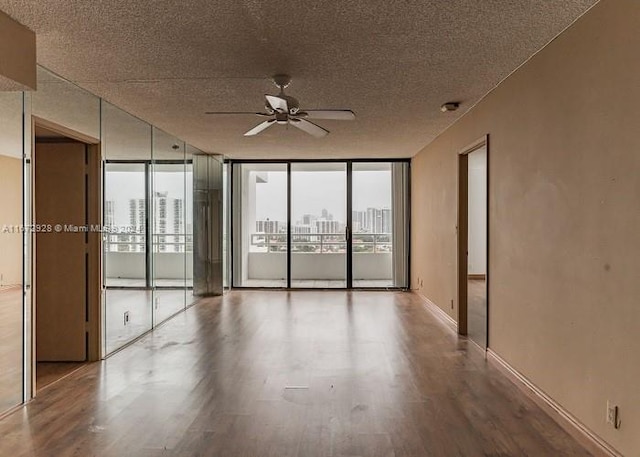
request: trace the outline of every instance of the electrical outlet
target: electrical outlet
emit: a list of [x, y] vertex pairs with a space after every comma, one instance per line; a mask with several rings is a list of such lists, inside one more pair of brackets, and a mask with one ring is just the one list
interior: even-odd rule
[[123, 322], [125, 326], [129, 323], [129, 311], [126, 311], [123, 316]]
[[607, 401], [606, 422], [612, 425], [617, 429], [620, 428], [619, 407], [615, 405], [609, 401]]
[[155, 309], [157, 310], [159, 307], [159, 297], [156, 297], [155, 300]]

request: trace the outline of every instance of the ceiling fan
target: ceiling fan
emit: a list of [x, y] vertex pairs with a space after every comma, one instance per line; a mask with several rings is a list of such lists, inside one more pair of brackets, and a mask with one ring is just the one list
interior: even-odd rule
[[284, 93], [284, 89], [290, 84], [292, 78], [288, 75], [280, 74], [271, 78], [280, 91], [279, 95], [265, 95], [265, 112], [205, 112], [211, 115], [245, 115], [249, 114], [269, 118], [244, 134], [244, 136], [255, 136], [274, 124], [291, 125], [315, 137], [323, 137], [329, 134], [328, 130], [308, 120], [309, 119], [346, 120], [355, 120], [355, 113], [350, 110], [312, 110], [300, 109], [298, 100]]

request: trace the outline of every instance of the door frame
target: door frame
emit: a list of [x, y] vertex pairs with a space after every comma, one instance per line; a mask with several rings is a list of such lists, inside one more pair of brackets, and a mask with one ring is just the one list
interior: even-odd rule
[[468, 289], [467, 285], [468, 267], [468, 155], [482, 147], [486, 147], [486, 163], [487, 167], [486, 176], [487, 191], [485, 200], [487, 209], [486, 236], [486, 316], [486, 346], [485, 350], [489, 348], [489, 320], [490, 306], [489, 295], [490, 273], [490, 251], [489, 247], [490, 233], [489, 201], [490, 189], [490, 140], [488, 133], [460, 150], [458, 154], [457, 221], [456, 229], [457, 239], [457, 251], [456, 278], [458, 310], [458, 334], [468, 336]]
[[[353, 163], [406, 163], [411, 166], [411, 158], [385, 158], [357, 159], [232, 159], [228, 159], [223, 162], [230, 165], [227, 186], [230, 194], [229, 223], [229, 238], [230, 242], [229, 251], [229, 260], [231, 264], [229, 282], [229, 289], [256, 289], [255, 287], [241, 286], [234, 286], [235, 272], [234, 240], [235, 230], [234, 204], [235, 202], [234, 193], [237, 183], [234, 183], [234, 166], [245, 164], [285, 164], [287, 175], [287, 282], [286, 289], [305, 290], [307, 288], [292, 288], [291, 283], [291, 197], [292, 193], [291, 184], [291, 165], [295, 163], [344, 163], [346, 167], [346, 257], [346, 271], [345, 280], [346, 286], [342, 288], [331, 288], [331, 290], [345, 290], [360, 289], [375, 290], [375, 288], [353, 288], [352, 227]], [[409, 213], [405, 222], [407, 226], [406, 240], [407, 252], [407, 278], [410, 278], [410, 242], [411, 238], [410, 215]], [[410, 199], [410, 174], [405, 196]], [[258, 287], [257, 289], [281, 289], [283, 287]], [[409, 286], [404, 287], [384, 288], [395, 290], [403, 290]], [[319, 287], [309, 290], [324, 290]]]
[[[87, 225], [92, 226], [102, 226], [102, 161], [100, 140], [40, 117], [31, 115], [31, 134], [30, 185], [30, 219], [33, 224], [36, 220], [35, 191], [36, 182], [35, 165], [37, 160], [36, 145], [36, 127], [40, 127], [86, 145], [87, 173], [88, 185], [86, 189], [87, 195]], [[86, 354], [88, 362], [102, 360], [102, 324], [103, 320], [102, 309], [102, 239], [100, 231], [88, 230], [88, 236], [87, 293], [87, 317], [86, 326], [87, 350]], [[30, 270], [31, 280], [30, 309], [31, 321], [28, 325], [31, 334], [25, 347], [30, 373], [28, 373], [26, 398], [34, 398], [36, 394], [36, 321], [37, 317], [36, 308], [37, 295], [36, 284], [36, 234], [32, 232], [29, 237], [30, 247]]]

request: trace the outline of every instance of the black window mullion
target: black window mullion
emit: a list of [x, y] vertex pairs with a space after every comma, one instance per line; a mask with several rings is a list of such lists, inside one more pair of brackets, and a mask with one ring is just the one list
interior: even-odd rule
[[145, 237], [145, 249], [146, 253], [145, 258], [146, 284], [146, 288], [151, 288], [152, 280], [152, 271], [151, 267], [152, 257], [151, 259], [152, 253], [151, 227], [151, 217], [150, 213], [151, 207], [151, 190], [150, 167], [149, 162], [145, 162]]
[[291, 183], [291, 165], [290, 161], [287, 165], [287, 288], [290, 289], [292, 281], [291, 279], [292, 271], [292, 239], [291, 220], [292, 210], [291, 205], [292, 199], [291, 192], [292, 188]]
[[352, 186], [353, 182], [352, 177], [352, 162], [348, 161], [346, 164], [346, 195], [346, 213], [347, 211], [346, 220], [346, 271], [347, 275], [346, 280], [346, 288], [350, 290], [353, 286], [353, 268], [352, 245], [352, 192]]

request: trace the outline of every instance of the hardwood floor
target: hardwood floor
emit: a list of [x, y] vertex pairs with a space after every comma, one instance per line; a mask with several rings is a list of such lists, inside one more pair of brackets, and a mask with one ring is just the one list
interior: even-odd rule
[[430, 314], [415, 294], [399, 292], [287, 291], [235, 291], [222, 298], [208, 299], [182, 313], [137, 342], [103, 362], [91, 364], [46, 389], [26, 407], [0, 421], [0, 455], [17, 456], [301, 456], [465, 456], [589, 456], [587, 452], [494, 367], [486, 364], [481, 351], [454, 335], [448, 327]]
[[36, 366], [36, 388], [38, 392], [43, 389], [67, 376], [84, 365], [86, 362], [38, 362]]

